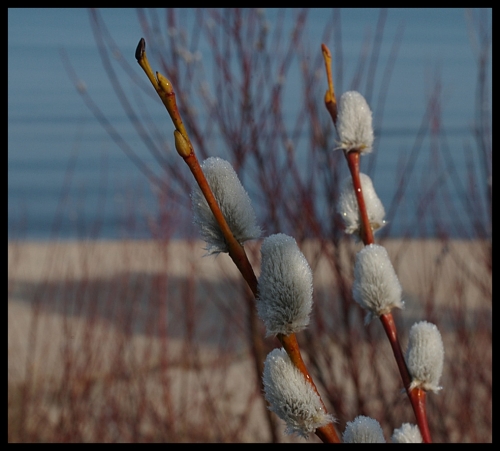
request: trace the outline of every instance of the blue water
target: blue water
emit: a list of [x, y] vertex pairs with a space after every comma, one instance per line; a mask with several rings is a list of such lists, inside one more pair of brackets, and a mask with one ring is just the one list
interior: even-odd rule
[[[112, 123], [143, 160], [155, 168], [155, 162], [131, 127], [112, 89], [99, 57], [87, 9], [8, 9], [8, 239], [95, 238], [150, 237], [158, 210], [155, 192], [145, 178], [116, 145], [83, 103], [63, 67], [60, 51], [64, 49], [89, 92]], [[404, 29], [387, 96], [382, 129], [376, 130], [378, 159], [373, 179], [380, 198], [387, 208], [395, 193], [395, 180], [400, 159], [408, 155], [415, 140], [436, 73], [442, 81], [442, 127], [461, 182], [453, 184], [452, 198], [456, 208], [451, 212], [441, 212], [444, 222], [454, 223], [457, 214], [466, 223], [472, 213], [461, 203], [469, 186], [471, 163], [466, 160], [464, 146], [475, 146], [471, 132], [475, 112], [474, 107], [477, 72], [476, 57], [465, 10], [459, 9], [390, 9], [387, 16], [375, 86], [379, 83], [395, 36], [401, 25]], [[374, 33], [379, 11], [370, 9], [343, 9], [341, 13], [344, 66], [343, 79], [336, 79], [337, 93], [350, 89], [365, 37]], [[134, 58], [135, 46], [143, 34], [135, 10], [127, 9], [100, 10], [109, 31], [137, 74], [144, 77]], [[309, 10], [304, 42], [318, 50], [325, 27], [332, 22], [332, 10]], [[392, 222], [391, 236], [401, 235], [411, 228], [412, 215], [403, 211], [388, 219]], [[177, 211], [179, 225], [174, 234], [191, 233], [188, 208]], [[417, 174], [412, 180], [405, 195], [412, 211], [414, 192], [422, 187]], [[150, 113], [158, 116], [158, 124], [165, 124], [164, 112], [141, 93]], [[430, 140], [423, 141], [421, 155], [415, 164], [421, 167], [430, 159]], [[179, 21], [191, 30], [194, 12], [185, 10], [179, 13]], [[479, 168], [473, 168], [480, 195], [484, 197], [487, 181], [481, 178]], [[272, 30], [281, 11], [264, 11]], [[300, 83], [291, 70], [286, 92], [292, 92]], [[292, 120], [295, 116], [293, 96], [283, 100]], [[198, 46], [204, 61], [209, 45], [202, 40]], [[487, 87], [491, 94], [491, 65], [489, 65]], [[490, 231], [486, 216], [477, 219]], [[293, 12], [286, 12], [285, 24], [290, 22]], [[333, 51], [334, 43], [331, 36], [327, 43]], [[323, 73], [318, 81], [326, 87]], [[129, 84], [131, 95], [139, 94]], [[487, 17], [491, 23], [491, 10], [486, 10]]]

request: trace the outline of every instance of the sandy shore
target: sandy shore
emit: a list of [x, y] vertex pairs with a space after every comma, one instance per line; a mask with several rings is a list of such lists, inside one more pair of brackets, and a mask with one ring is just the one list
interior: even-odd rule
[[[261, 397], [254, 383], [245, 381], [253, 371], [244, 340], [238, 338], [245, 327], [245, 305], [232, 301], [243, 283], [228, 256], [204, 257], [203, 243], [178, 241], [163, 243], [148, 241], [45, 242], [8, 243], [8, 373], [9, 387], [21, 386], [26, 381], [41, 389], [40, 405], [44, 405], [52, 422], [61, 421], [61, 405], [50, 401], [54, 386], [70, 379], [76, 381], [75, 371], [81, 373], [81, 387], [71, 384], [76, 398], [92, 386], [94, 402], [98, 404], [110, 373], [119, 381], [115, 400], [122, 400], [123, 389], [131, 396], [130, 380], [142, 379], [147, 395], [136, 393], [137, 399], [145, 395], [160, 413], [165, 411], [170, 402], [173, 410], [188, 402], [192, 407], [190, 421], [199, 425], [211, 395], [226, 407], [216, 407], [232, 421], [245, 421], [246, 432], [237, 440], [264, 441], [268, 438]], [[433, 305], [441, 309], [454, 309], [460, 292], [460, 309], [466, 309], [472, 328], [478, 318], [491, 318], [491, 298], [484, 294], [491, 288], [491, 272], [485, 272], [483, 263], [488, 257], [487, 242], [450, 241], [446, 246], [434, 240], [409, 241], [391, 240], [385, 243], [403, 287], [406, 304], [405, 316], [408, 322], [425, 318], [426, 299], [432, 297]], [[313, 269], [318, 302], [332, 291], [332, 271], [327, 255], [338, 255], [341, 271], [352, 271], [353, 254], [360, 246], [352, 244], [320, 254], [321, 244], [308, 242], [301, 246]], [[258, 275], [259, 248], [257, 243], [247, 250]], [[171, 401], [166, 402], [162, 368], [167, 363]], [[196, 354], [196, 367], [186, 368], [186, 353]], [[153, 434], [151, 418], [141, 426], [141, 434]], [[117, 439], [110, 431], [103, 439], [111, 441]], [[219, 431], [219, 437], [227, 436], [228, 430]], [[13, 398], [9, 388], [9, 407]], [[97, 438], [89, 433], [88, 440]], [[123, 373], [117, 376], [117, 367]]]
[[[204, 242], [196, 241], [192, 242], [176, 241], [161, 243], [150, 241], [110, 241], [74, 242], [21, 242], [8, 244], [9, 301], [23, 301], [29, 303], [33, 293], [25, 293], [23, 285], [35, 286], [41, 283], [60, 284], [66, 281], [108, 279], [124, 274], [149, 274], [181, 279], [191, 277], [195, 270], [197, 280], [211, 282], [226, 279], [239, 280], [239, 273], [229, 258], [225, 254], [217, 257], [205, 257]], [[433, 295], [437, 303], [450, 303], [450, 288], [447, 283], [456, 274], [463, 273], [467, 300], [467, 308], [475, 308], [483, 301], [482, 286], [491, 284], [491, 273], [483, 271], [485, 263], [490, 257], [491, 248], [486, 242], [453, 240], [444, 245], [436, 240], [405, 240], [393, 239], [382, 243], [387, 249], [404, 290], [409, 296], [422, 294], [435, 277], [439, 275], [439, 284], [434, 282]], [[321, 244], [306, 241], [301, 246], [313, 269], [315, 287], [328, 287], [332, 270], [324, 254], [318, 259]], [[354, 253], [361, 248], [359, 244], [350, 243], [330, 253], [339, 257], [342, 270], [351, 271]], [[259, 244], [247, 246], [250, 259], [258, 276], [259, 268]]]

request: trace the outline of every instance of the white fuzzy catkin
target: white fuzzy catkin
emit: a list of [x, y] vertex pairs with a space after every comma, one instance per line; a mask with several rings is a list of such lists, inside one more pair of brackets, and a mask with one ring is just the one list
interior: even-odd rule
[[345, 152], [356, 151], [363, 153], [367, 153], [371, 152], [374, 139], [372, 120], [372, 113], [365, 99], [359, 92], [353, 91], [347, 91], [340, 97], [338, 109], [337, 128], [339, 139], [339, 148], [343, 148]]
[[394, 443], [424, 443], [418, 426], [413, 424], [407, 423], [403, 423], [401, 427], [394, 430], [391, 440]]
[[370, 244], [357, 253], [355, 262], [354, 273], [353, 296], [355, 301], [368, 311], [365, 323], [367, 323], [375, 316], [379, 316], [390, 312], [392, 308], [403, 308], [403, 303], [401, 299], [402, 293], [402, 289], [386, 250], [382, 245]]
[[279, 334], [287, 335], [298, 332], [309, 324], [309, 317], [312, 307], [312, 271], [305, 257], [299, 249], [294, 238], [283, 234], [277, 234], [267, 237], [263, 242], [261, 248], [261, 272], [258, 282], [258, 289], [257, 308], [258, 314], [265, 324], [267, 331], [267, 336]]
[[[201, 166], [208, 183], [231, 230], [237, 241], [242, 244], [246, 241], [259, 238], [263, 232], [256, 222], [256, 216], [247, 193], [241, 184], [239, 178], [229, 162], [217, 157], [210, 157], [203, 162]], [[193, 188], [191, 196], [195, 223], [198, 227], [201, 235], [207, 245], [206, 249], [208, 254], [215, 254], [229, 251], [227, 244], [210, 208], [198, 185]]]
[[[351, 177], [349, 176], [343, 181], [337, 209], [343, 220], [345, 225], [345, 233], [350, 234], [355, 233], [359, 235], [361, 228], [361, 223], [359, 209], [357, 199], [355, 194]], [[384, 219], [385, 214], [385, 210], [382, 203], [376, 193], [372, 181], [368, 175], [360, 173], [360, 178], [361, 186], [369, 220], [372, 230], [375, 231], [382, 227], [387, 223]]]
[[334, 421], [334, 418], [323, 409], [320, 398], [301, 372], [295, 367], [284, 349], [275, 349], [268, 354], [264, 364], [263, 380], [265, 397], [269, 404], [269, 409], [277, 414], [287, 425], [286, 433], [291, 434], [295, 433], [305, 438], [316, 429]]
[[344, 443], [386, 443], [381, 426], [378, 421], [369, 417], [360, 415], [351, 422], [347, 422], [346, 428], [343, 434], [343, 439]]
[[442, 387], [439, 386], [439, 380], [442, 374], [444, 357], [444, 348], [441, 335], [436, 325], [425, 321], [421, 321], [413, 325], [409, 332], [409, 341], [406, 356], [406, 361], [409, 372], [412, 378], [412, 382], [410, 386], [410, 390], [416, 387], [429, 391], [438, 392]]

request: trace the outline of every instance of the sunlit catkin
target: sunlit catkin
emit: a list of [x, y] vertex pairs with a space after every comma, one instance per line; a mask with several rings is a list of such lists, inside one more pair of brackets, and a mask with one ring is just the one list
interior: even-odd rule
[[316, 429], [334, 421], [333, 417], [325, 412], [320, 399], [310, 383], [306, 380], [304, 376], [293, 364], [284, 349], [275, 349], [268, 354], [264, 364], [263, 380], [265, 397], [269, 404], [269, 409], [277, 414], [286, 424], [286, 433], [291, 434], [295, 433], [305, 438]]
[[[247, 193], [243, 187], [236, 173], [229, 162], [217, 157], [210, 157], [203, 162], [201, 166], [210, 187], [225, 219], [231, 231], [238, 242], [242, 244], [246, 241], [259, 238], [262, 232], [256, 221], [256, 216]], [[226, 241], [220, 228], [209, 206], [198, 185], [193, 188], [191, 196], [195, 223], [198, 227], [201, 235], [207, 245], [206, 249], [208, 254], [213, 254], [229, 251]]]
[[394, 443], [422, 443], [423, 441], [418, 425], [407, 423], [403, 423], [401, 427], [394, 430], [391, 440]]
[[[359, 235], [361, 232], [361, 218], [357, 199], [353, 188], [352, 177], [348, 176], [343, 182], [339, 199], [337, 206], [337, 210], [344, 222], [346, 234], [355, 234]], [[374, 232], [384, 226], [386, 222], [384, 219], [385, 214], [385, 210], [382, 203], [376, 193], [370, 177], [365, 174], [360, 173], [361, 186], [371, 228]]]
[[353, 297], [355, 301], [368, 311], [365, 322], [369, 322], [373, 317], [388, 313], [394, 308], [403, 308], [402, 295], [402, 289], [397, 276], [387, 253], [386, 249], [381, 245], [371, 244], [364, 247], [356, 256], [354, 272]]
[[344, 149], [345, 152], [356, 151], [363, 153], [367, 153], [371, 152], [374, 139], [372, 120], [372, 113], [364, 97], [358, 91], [347, 91], [340, 98], [338, 109], [337, 128], [339, 139], [339, 148]]
[[347, 423], [343, 436], [344, 443], [386, 443], [381, 426], [378, 421], [369, 417], [360, 415], [351, 422]]
[[444, 348], [441, 335], [436, 325], [425, 321], [421, 321], [412, 326], [409, 333], [409, 341], [406, 356], [406, 362], [412, 379], [410, 390], [416, 387], [422, 388], [423, 390], [436, 392], [440, 390], [439, 381], [443, 370], [444, 352]]
[[262, 260], [261, 265], [261, 274], [258, 280], [258, 289], [257, 310], [266, 327], [268, 335], [282, 334], [287, 335], [298, 332], [309, 324], [309, 317], [312, 307], [312, 271], [305, 257], [299, 249], [294, 238], [283, 234], [277, 234], [269, 236], [263, 241], [261, 249]]

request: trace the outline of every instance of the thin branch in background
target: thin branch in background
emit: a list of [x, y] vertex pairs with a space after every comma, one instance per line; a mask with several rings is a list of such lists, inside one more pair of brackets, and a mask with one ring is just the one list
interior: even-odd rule
[[85, 86], [84, 86], [74, 70], [65, 51], [61, 49], [61, 57], [65, 68], [71, 80], [87, 106], [110, 136], [125, 154], [138, 168], [147, 178], [152, 184], [161, 188], [163, 183], [149, 167], [138, 157], [136, 153], [113, 126], [107, 117], [89, 95]]

